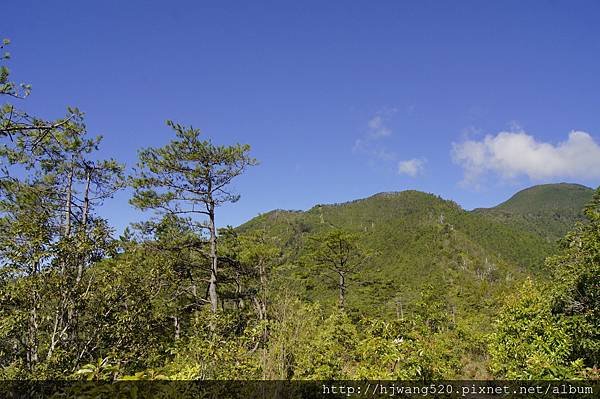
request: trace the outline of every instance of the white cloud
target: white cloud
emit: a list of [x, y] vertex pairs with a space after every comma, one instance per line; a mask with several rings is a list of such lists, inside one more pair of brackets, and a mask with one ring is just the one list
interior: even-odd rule
[[425, 161], [418, 159], [409, 159], [411, 160], [406, 160], [398, 162], [398, 174], [405, 174], [412, 177], [415, 177], [423, 171]]
[[388, 127], [387, 122], [389, 116], [396, 112], [395, 108], [390, 110], [384, 110], [380, 111], [367, 122], [367, 128], [362, 138], [356, 139], [353, 148], [353, 152], [358, 152], [367, 154], [372, 157], [384, 161], [393, 161], [396, 157], [394, 153], [389, 150], [382, 139], [384, 139], [392, 135], [392, 130]]
[[[397, 174], [405, 174], [414, 177], [420, 174], [423, 170], [425, 160], [421, 159], [411, 159], [398, 162], [398, 158], [397, 154], [389, 149], [387, 145], [389, 137], [394, 133], [388, 124], [391, 117], [398, 112], [398, 108], [388, 108], [378, 111], [367, 123], [366, 130], [361, 137], [355, 140], [352, 150], [356, 153], [360, 153], [368, 155], [370, 159], [369, 162], [372, 166], [376, 163], [383, 164], [386, 168], [392, 165], [397, 165]], [[414, 107], [411, 106], [406, 113], [414, 111]]]
[[532, 136], [521, 131], [501, 132], [496, 135], [488, 135], [481, 141], [467, 140], [460, 143], [453, 143], [452, 154], [453, 160], [464, 169], [464, 184], [476, 183], [481, 176], [487, 173], [494, 173], [505, 179], [517, 178], [524, 175], [533, 180], [538, 180], [554, 178], [600, 178], [600, 147], [589, 133], [578, 131], [573, 131], [569, 134], [568, 139], [555, 145], [538, 141]]
[[392, 133], [391, 129], [387, 126], [384, 118], [380, 113], [369, 120], [368, 125], [368, 137], [375, 139], [390, 136]]
[[371, 157], [375, 158], [382, 161], [392, 161], [396, 158], [396, 154], [390, 151], [384, 146], [373, 143], [369, 140], [363, 139], [356, 139], [352, 151], [356, 153], [362, 153], [367, 154]]

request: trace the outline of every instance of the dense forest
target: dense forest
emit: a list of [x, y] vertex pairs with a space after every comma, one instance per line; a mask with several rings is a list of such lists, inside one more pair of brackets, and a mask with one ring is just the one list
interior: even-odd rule
[[[12, 380], [303, 379], [393, 379], [416, 380], [455, 379], [599, 379], [600, 352], [600, 191], [569, 185], [539, 186], [494, 209], [467, 212], [454, 202], [416, 191], [383, 194], [342, 204], [318, 205], [306, 212], [277, 210], [259, 216], [238, 227], [218, 228], [221, 205], [239, 200], [240, 195], [230, 190], [232, 180], [258, 164], [246, 144], [216, 145], [195, 128], [169, 121], [173, 139], [163, 147], [140, 149], [137, 167], [131, 169], [102, 154], [102, 139], [87, 132], [84, 113], [71, 106], [63, 117], [48, 121], [25, 111], [30, 85], [13, 83], [8, 67], [9, 55], [5, 51], [0, 72], [0, 92], [4, 102], [0, 112], [0, 262], [0, 379]], [[104, 201], [128, 186], [132, 190], [130, 205], [145, 211], [149, 218], [132, 225], [118, 238], [108, 222], [97, 215]]]

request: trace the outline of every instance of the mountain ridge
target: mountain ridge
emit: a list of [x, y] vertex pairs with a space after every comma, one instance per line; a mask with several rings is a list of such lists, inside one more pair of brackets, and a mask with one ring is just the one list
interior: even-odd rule
[[[408, 312], [418, 298], [423, 287], [430, 285], [438, 287], [443, 293], [446, 301], [464, 315], [476, 308], [492, 317], [496, 304], [526, 276], [543, 276], [543, 262], [545, 257], [552, 254], [556, 246], [534, 232], [498, 221], [485, 215], [467, 211], [454, 201], [444, 199], [437, 195], [413, 190], [378, 193], [369, 197], [337, 204], [318, 204], [305, 211], [274, 210], [255, 217], [237, 228], [240, 233], [263, 229], [279, 240], [286, 263], [277, 276], [286, 281], [304, 299], [335, 307], [335, 292], [309, 272], [305, 262], [306, 244], [313, 235], [333, 227], [358, 233], [364, 246], [378, 255], [373, 257], [350, 288], [348, 295], [348, 307], [359, 312], [366, 310], [383, 315], [393, 315], [398, 301], [404, 303]], [[487, 323], [489, 318], [479, 319]]]
[[[480, 207], [467, 211], [456, 202], [450, 199], [445, 199], [436, 194], [412, 189], [399, 191], [385, 191], [376, 193], [367, 197], [327, 204], [319, 203], [306, 210], [276, 209], [260, 214], [256, 217], [267, 216], [274, 217], [278, 214], [300, 215], [316, 211], [325, 207], [337, 207], [360, 203], [371, 200], [381, 198], [393, 199], [408, 195], [424, 195], [439, 199], [453, 204], [466, 212], [482, 215], [507, 225], [514, 225], [540, 236], [549, 241], [555, 241], [562, 237], [577, 221], [582, 220], [582, 209], [591, 200], [594, 190], [584, 185], [573, 183], [562, 182], [536, 185], [520, 190], [504, 201], [493, 207]], [[238, 226], [242, 230], [254, 218]], [[555, 203], [558, 197], [559, 202]]]
[[592, 198], [594, 190], [584, 185], [569, 183], [557, 183], [532, 186], [516, 193], [507, 200], [491, 208], [474, 208], [473, 213], [483, 215], [505, 224], [515, 225], [539, 235], [550, 241], [555, 241], [561, 238], [573, 227], [576, 222], [584, 220], [582, 211], [585, 206]]
[[[594, 189], [581, 184], [561, 182], [562, 183], [553, 183], [536, 185], [528, 187], [517, 192], [508, 199], [492, 207], [481, 207], [473, 209], [473, 211], [477, 211], [494, 209], [510, 211], [515, 211], [513, 203], [517, 201], [520, 202], [526, 200], [522, 197], [526, 197], [529, 194], [544, 194], [550, 191], [567, 193], [572, 191], [586, 194], [593, 193]], [[566, 198], [572, 197], [571, 195]]]

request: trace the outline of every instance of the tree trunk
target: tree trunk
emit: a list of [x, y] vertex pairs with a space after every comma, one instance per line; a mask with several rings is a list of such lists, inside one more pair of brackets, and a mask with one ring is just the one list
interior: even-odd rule
[[[65, 202], [64, 219], [64, 237], [69, 237], [71, 233], [71, 218], [72, 196], [72, 190], [74, 175], [74, 168], [72, 162], [67, 177], [66, 198]], [[66, 264], [64, 260], [61, 263], [61, 274], [64, 275], [66, 271]]]
[[180, 336], [180, 325], [179, 318], [176, 316], [172, 316], [174, 320], [174, 327], [175, 329], [174, 334], [174, 338], [175, 340], [179, 340]]
[[[56, 309], [54, 327], [51, 336], [51, 341], [46, 358], [50, 359], [58, 343], [64, 339], [64, 335], [69, 329], [71, 325], [71, 318], [72, 316], [67, 308], [72, 292], [70, 287], [67, 282], [67, 261], [63, 258], [60, 263], [62, 280], [60, 284], [61, 297], [57, 304]], [[73, 200], [73, 187], [75, 167], [73, 158], [71, 158], [67, 175], [64, 214], [63, 238], [67, 238], [71, 236], [72, 230], [72, 221], [71, 217]]]
[[89, 211], [90, 200], [89, 197], [90, 187], [92, 174], [92, 170], [88, 167], [86, 170], [86, 180], [84, 192], [83, 208], [82, 223], [85, 229], [86, 225], [87, 226]]
[[[91, 179], [91, 169], [87, 167], [86, 172], [86, 182], [84, 194], [82, 224], [84, 231], [87, 235], [87, 228], [89, 209], [89, 194]], [[81, 280], [84, 266], [86, 262], [86, 258], [85, 254], [79, 262], [76, 280], [77, 285]]]
[[234, 281], [235, 285], [235, 291], [234, 306], [236, 310], [238, 310], [243, 309], [244, 305], [244, 299], [243, 301], [242, 291], [241, 274], [239, 270], [236, 270], [235, 275]]
[[[39, 344], [38, 337], [38, 319], [37, 315], [38, 301], [38, 297], [37, 288], [34, 286], [32, 290], [32, 305], [30, 313], [29, 325], [28, 356], [27, 354], [29, 368], [32, 369], [34, 365], [38, 362], [38, 348]], [[34, 278], [34, 284], [37, 284], [36, 280], [37, 278], [38, 265], [36, 261], [32, 266], [32, 273], [31, 273]]]
[[218, 267], [217, 260], [217, 246], [216, 237], [215, 216], [214, 212], [215, 206], [214, 201], [210, 201], [208, 205], [209, 215], [210, 246], [211, 273], [209, 283], [209, 295], [212, 312], [215, 313], [218, 311], [217, 276]]
[[[261, 298], [260, 303], [261, 309], [260, 313], [261, 317], [261, 320], [267, 320], [268, 316], [267, 311], [267, 282], [266, 269], [265, 265], [262, 260], [259, 264], [259, 272], [261, 288], [260, 293]], [[268, 328], [268, 324], [267, 326], [266, 322], [263, 331], [263, 342], [267, 341], [269, 333]]]
[[[38, 345], [37, 332], [38, 328], [37, 317], [37, 300], [34, 299], [34, 302], [30, 313], [29, 328], [29, 339], [28, 358], [29, 368], [33, 370], [33, 366], [38, 363]], [[37, 295], [34, 293], [34, 297]]]
[[265, 319], [267, 318], [267, 307], [266, 303], [267, 297], [267, 282], [266, 269], [264, 264], [265, 263], [261, 261], [259, 265], [259, 272], [261, 288], [261, 294], [262, 312]]
[[262, 311], [263, 313], [263, 308], [261, 304], [259, 299], [255, 296], [252, 297], [259, 319], [259, 320], [263, 320], [264, 317]]
[[74, 168], [71, 163], [70, 169], [68, 173], [67, 180], [66, 196], [65, 209], [65, 213], [64, 236], [69, 237], [71, 233], [71, 217], [72, 195], [72, 190], [74, 175]]
[[342, 312], [345, 308], [345, 293], [346, 289], [345, 280], [345, 276], [343, 272], [339, 272], [339, 307]]

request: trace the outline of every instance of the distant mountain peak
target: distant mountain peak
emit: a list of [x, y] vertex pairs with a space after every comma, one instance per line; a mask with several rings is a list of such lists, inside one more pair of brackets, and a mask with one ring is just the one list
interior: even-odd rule
[[507, 224], [514, 224], [535, 232], [551, 240], [555, 240], [563, 236], [577, 221], [582, 219], [582, 210], [592, 198], [594, 190], [581, 184], [567, 183], [554, 183], [537, 185], [519, 191], [506, 201], [492, 208], [481, 208], [473, 210], [474, 213], [482, 214]]
[[546, 184], [536, 185], [522, 190], [513, 195], [510, 199], [490, 209], [494, 209], [519, 213], [553, 209], [574, 209], [581, 210], [591, 198], [593, 194], [593, 189], [580, 184], [568, 183], [554, 183], [552, 184]]

